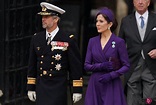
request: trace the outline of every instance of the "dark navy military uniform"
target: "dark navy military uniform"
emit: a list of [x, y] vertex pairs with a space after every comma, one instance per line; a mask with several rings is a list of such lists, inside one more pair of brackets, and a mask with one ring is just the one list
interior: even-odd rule
[[29, 91], [36, 91], [36, 101], [37, 105], [67, 105], [67, 97], [68, 77], [68, 73], [69, 75], [70, 80], [75, 81], [79, 81], [73, 84], [73, 93], [81, 93], [82, 91], [82, 68], [81, 59], [78, 47], [74, 37], [66, 34], [59, 30], [58, 32], [51, 42], [50, 45], [47, 45], [46, 36], [46, 31], [45, 31], [38, 33], [32, 37], [32, 39], [30, 47], [29, 66], [28, 71], [28, 83], [27, 87]]

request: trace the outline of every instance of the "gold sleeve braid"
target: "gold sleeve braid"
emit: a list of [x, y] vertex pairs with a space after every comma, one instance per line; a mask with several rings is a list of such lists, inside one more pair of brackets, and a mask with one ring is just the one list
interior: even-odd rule
[[36, 84], [36, 78], [28, 77], [27, 80], [28, 78], [27, 84]]
[[83, 81], [81, 77], [80, 80], [73, 80], [73, 87], [82, 87], [83, 85]]

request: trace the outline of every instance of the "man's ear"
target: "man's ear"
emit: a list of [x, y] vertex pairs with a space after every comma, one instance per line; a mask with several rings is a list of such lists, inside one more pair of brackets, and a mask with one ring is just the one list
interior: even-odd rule
[[54, 22], [57, 23], [58, 23], [59, 19], [60, 18], [54, 18]]

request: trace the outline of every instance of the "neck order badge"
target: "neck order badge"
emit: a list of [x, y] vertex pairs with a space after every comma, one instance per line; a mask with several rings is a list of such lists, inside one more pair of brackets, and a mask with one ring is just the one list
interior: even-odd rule
[[51, 41], [51, 36], [50, 33], [47, 39], [47, 45], [49, 45]]

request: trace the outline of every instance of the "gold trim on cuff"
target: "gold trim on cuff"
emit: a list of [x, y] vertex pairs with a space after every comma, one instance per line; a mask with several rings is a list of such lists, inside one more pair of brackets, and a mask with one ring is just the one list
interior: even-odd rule
[[83, 85], [83, 81], [81, 77], [80, 80], [73, 80], [73, 87], [82, 87]]
[[27, 85], [28, 84], [36, 84], [36, 78], [30, 78], [28, 77]]

